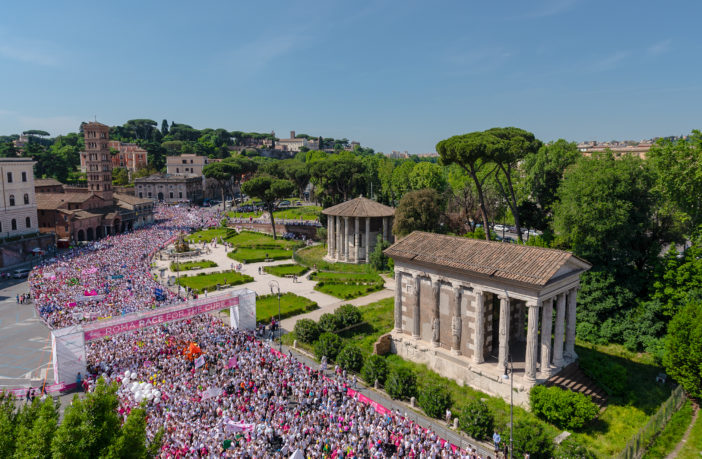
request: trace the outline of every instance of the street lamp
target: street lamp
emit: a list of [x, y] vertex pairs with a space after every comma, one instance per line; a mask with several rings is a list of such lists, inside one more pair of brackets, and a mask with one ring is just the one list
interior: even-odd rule
[[279, 283], [275, 280], [271, 280], [269, 283], [271, 294], [275, 294], [277, 288], [278, 306], [278, 325], [277, 323], [278, 328], [279, 348], [279, 352], [282, 352], [282, 338], [281, 334], [282, 332], [281, 325], [280, 321], [281, 313], [280, 301], [281, 295]]
[[504, 372], [503, 379], [510, 379], [510, 437], [509, 454], [509, 458], [512, 459], [513, 445], [513, 362], [510, 354], [508, 354], [507, 359], [504, 364]]

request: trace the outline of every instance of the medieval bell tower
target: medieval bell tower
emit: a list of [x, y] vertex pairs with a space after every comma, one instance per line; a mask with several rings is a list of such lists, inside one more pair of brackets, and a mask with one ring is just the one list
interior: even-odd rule
[[103, 124], [96, 122], [90, 122], [83, 125], [86, 156], [86, 171], [87, 175], [88, 189], [105, 200], [107, 205], [113, 205], [112, 176], [112, 163], [111, 156], [108, 145], [109, 137], [109, 127]]

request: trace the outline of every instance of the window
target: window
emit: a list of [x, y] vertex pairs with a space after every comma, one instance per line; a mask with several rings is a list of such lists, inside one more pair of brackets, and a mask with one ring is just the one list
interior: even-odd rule
[[7, 172], [7, 181], [8, 183], [12, 183], [13, 181], [13, 177], [12, 172]]
[[26, 224], [26, 228], [30, 228], [31, 226], [31, 221], [30, 217], [26, 217], [26, 221], [25, 219]]
[[179, 173], [179, 168], [176, 168], [176, 173]]
[[152, 197], [152, 193], [150, 192], [148, 192], [148, 198], [151, 198]]
[[25, 193], [23, 198], [25, 206], [26, 205], [30, 204], [29, 203], [29, 197], [27, 193]]
[[17, 230], [17, 224], [16, 219], [12, 219], [11, 222], [11, 229], [13, 230]]
[[139, 192], [139, 198], [143, 198], [143, 193], [141, 192]]
[[24, 171], [23, 170], [21, 177], [22, 175], [22, 182], [27, 182], [27, 173]]
[[9, 205], [11, 206], [15, 206], [15, 199], [14, 195], [10, 195], [9, 198]]
[[182, 160], [183, 165], [184, 164], [187, 164], [187, 160]]
[[173, 199], [174, 195], [172, 191], [169, 193], [171, 199]]
[[180, 193], [179, 191], [179, 198], [182, 198], [183, 196], [182, 190]]

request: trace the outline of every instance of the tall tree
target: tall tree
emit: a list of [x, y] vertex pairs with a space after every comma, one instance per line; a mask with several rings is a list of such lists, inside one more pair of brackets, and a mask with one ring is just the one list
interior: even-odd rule
[[400, 201], [396, 210], [393, 226], [393, 233], [398, 236], [404, 236], [416, 230], [420, 231], [439, 232], [443, 205], [441, 197], [435, 189], [423, 189], [406, 193]]
[[442, 167], [437, 164], [425, 161], [416, 163], [409, 174], [409, 183], [412, 190], [418, 190], [430, 188], [435, 190], [439, 193], [443, 193], [447, 187], [447, 181]]
[[273, 234], [274, 239], [277, 239], [274, 219], [275, 201], [288, 197], [295, 191], [295, 185], [289, 180], [278, 179], [269, 175], [262, 175], [255, 176], [241, 185], [242, 191], [248, 195], [255, 198], [261, 199], [266, 209], [270, 215]]
[[[497, 146], [497, 139], [492, 135], [482, 132], [473, 132], [468, 134], [454, 136], [439, 142], [436, 147], [440, 157], [440, 161], [442, 165], [458, 164], [473, 180], [477, 194], [484, 228], [489, 228], [489, 222], [484, 190], [484, 182], [496, 168], [489, 162]], [[490, 241], [490, 231], [485, 231], [485, 238]]]
[[310, 165], [310, 172], [312, 181], [317, 187], [316, 192], [317, 196], [321, 198], [323, 205], [326, 207], [345, 201], [358, 194], [364, 192], [365, 188], [365, 178], [363, 164], [354, 156], [333, 155], [327, 158], [312, 162]]
[[665, 348], [665, 352], [663, 361], [667, 371], [683, 388], [690, 397], [698, 400], [702, 398], [702, 345], [702, 301], [688, 303], [678, 312], [669, 325]]
[[53, 398], [47, 398], [43, 402], [39, 402], [38, 416], [33, 420], [31, 430], [22, 425], [17, 432], [16, 447], [14, 457], [20, 459], [32, 459], [36, 458], [41, 459], [52, 459], [51, 444], [58, 425], [58, 420], [59, 414], [58, 409], [60, 402], [54, 403]]
[[167, 134], [168, 136], [169, 131], [168, 127], [168, 123], [166, 119], [163, 119], [161, 125], [161, 133], [164, 138]]

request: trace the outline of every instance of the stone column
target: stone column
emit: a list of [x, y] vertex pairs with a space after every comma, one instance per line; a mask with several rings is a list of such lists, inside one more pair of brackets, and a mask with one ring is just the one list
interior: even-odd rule
[[485, 318], [484, 292], [480, 290], [474, 289], [473, 292], [476, 298], [475, 317], [474, 344], [473, 363], [479, 364], [484, 362], [484, 348], [485, 340], [484, 336], [485, 324], [484, 326]]
[[543, 302], [542, 308], [541, 331], [541, 364], [540, 371], [547, 377], [552, 374], [551, 362], [552, 344], [552, 336], [553, 308], [553, 299], [549, 298]]
[[394, 311], [394, 317], [395, 323], [394, 330], [397, 332], [402, 332], [402, 272], [398, 270], [395, 270], [395, 278], [396, 286], [395, 290]]
[[336, 216], [335, 231], [336, 240], [335, 245], [335, 259], [339, 261], [342, 257], [343, 252], [343, 234], [341, 229], [342, 227], [342, 221], [340, 216]]
[[388, 232], [388, 224], [387, 217], [382, 217], [383, 231], [383, 239], [387, 241], [389, 241]]
[[365, 231], [366, 229], [365, 238], [365, 259], [366, 263], [369, 263], [370, 259], [370, 217], [366, 217], [365, 222]]
[[462, 327], [461, 309], [462, 291], [462, 286], [459, 284], [454, 285], [454, 306], [452, 316], [452, 341], [451, 352], [456, 355], [461, 355], [460, 347]]
[[500, 303], [499, 334], [498, 369], [503, 369], [509, 355], [510, 321], [510, 300], [508, 296], [504, 295], [499, 295]]
[[574, 349], [576, 330], [576, 306], [577, 288], [574, 288], [568, 293], [567, 298], [566, 325], [565, 350], [564, 353], [565, 357], [571, 359], [575, 359], [577, 356]]
[[344, 217], [345, 234], [344, 249], [344, 261], [350, 261], [350, 239], [351, 235], [350, 232], [351, 228], [349, 224], [349, 217]]
[[414, 299], [413, 322], [413, 329], [412, 334], [413, 338], [418, 339], [420, 338], [420, 291], [421, 277], [418, 275], [414, 275]]
[[562, 293], [557, 296], [557, 309], [556, 313], [555, 326], [553, 350], [553, 365], [559, 368], [563, 366], [564, 329], [565, 321], [565, 294]]
[[525, 305], [528, 309], [528, 320], [526, 342], [525, 365], [525, 377], [527, 381], [534, 382], [536, 378], [537, 352], [538, 334], [538, 324], [539, 302], [530, 302]]
[[360, 234], [359, 230], [360, 226], [360, 221], [359, 217], [355, 217], [354, 238], [354, 262], [358, 263], [360, 260]]
[[432, 318], [432, 344], [435, 348], [440, 346], [440, 296], [441, 284], [439, 279], [432, 279], [432, 297], [433, 301]]
[[333, 216], [329, 216], [328, 219], [328, 258], [334, 258], [334, 243], [335, 239], [334, 230], [334, 222], [335, 220]]

